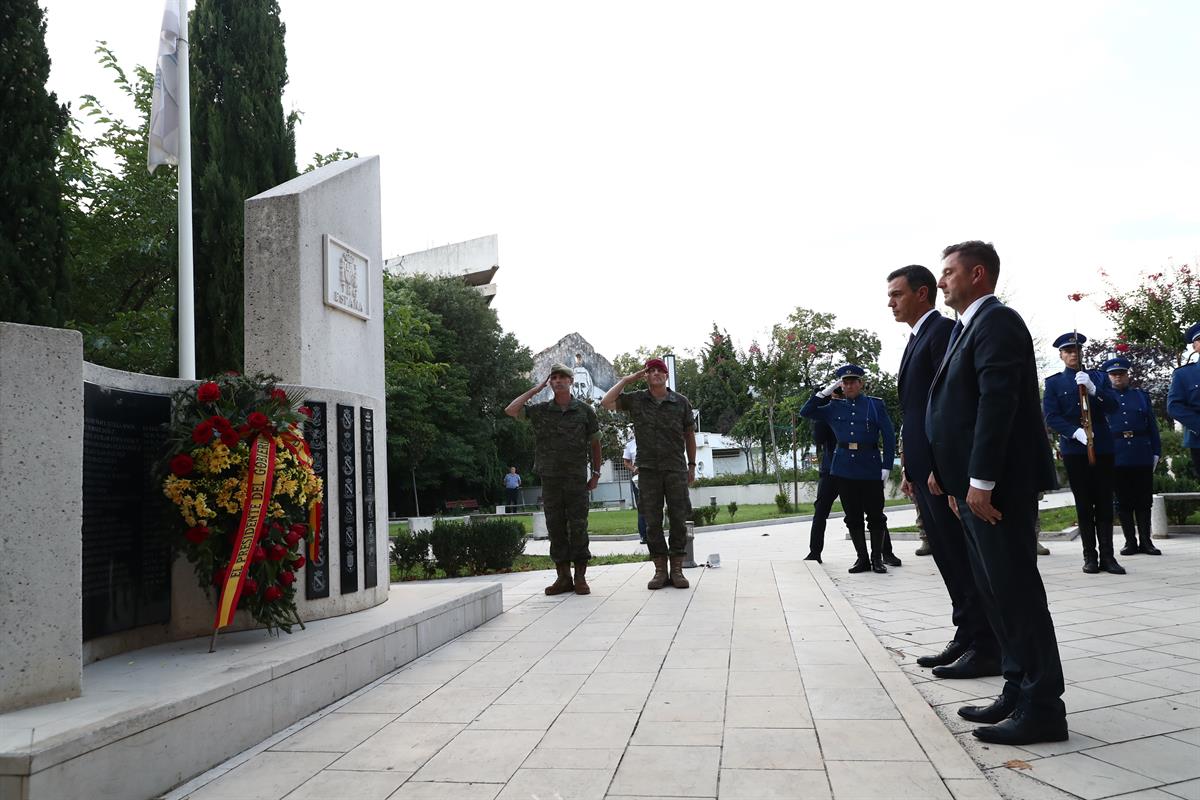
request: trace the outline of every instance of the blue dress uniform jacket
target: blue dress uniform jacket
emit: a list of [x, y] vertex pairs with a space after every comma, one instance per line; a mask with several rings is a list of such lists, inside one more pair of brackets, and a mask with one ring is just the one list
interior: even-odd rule
[[1138, 388], [1128, 388], [1122, 391], [1114, 389], [1120, 404], [1119, 410], [1109, 415], [1115, 453], [1115, 466], [1120, 467], [1149, 467], [1153, 465], [1153, 456], [1161, 456], [1161, 445], [1157, 421], [1153, 413], [1150, 398], [1147, 392]]
[[1184, 447], [1189, 449], [1200, 448], [1200, 362], [1182, 366], [1174, 371], [1168, 396], [1167, 409], [1169, 416], [1179, 422], [1185, 427]]
[[[883, 401], [876, 397], [860, 395], [853, 400], [823, 398], [815, 393], [800, 410], [801, 416], [827, 423], [832, 430], [837, 441], [830, 472], [836, 477], [858, 480], [880, 480], [881, 468], [891, 468], [895, 454], [895, 432]], [[881, 457], [879, 443], [881, 436], [883, 445]]]
[[[1059, 445], [1062, 455], [1086, 455], [1088, 449], [1071, 436], [1080, 426], [1081, 411], [1076, 378], [1077, 370], [1066, 369], [1045, 379], [1043, 408], [1046, 424], [1060, 435]], [[1098, 370], [1089, 370], [1088, 374], [1097, 388], [1096, 394], [1091, 398], [1092, 422], [1095, 452], [1100, 453], [1114, 453], [1113, 444], [1108, 417], [1119, 409], [1119, 401], [1106, 373]]]

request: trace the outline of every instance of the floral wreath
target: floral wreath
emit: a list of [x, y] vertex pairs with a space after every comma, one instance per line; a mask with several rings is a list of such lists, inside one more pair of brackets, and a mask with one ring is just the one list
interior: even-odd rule
[[259, 374], [252, 377], [227, 373], [174, 394], [173, 417], [168, 436], [167, 470], [161, 487], [179, 515], [179, 546], [194, 567], [199, 584], [210, 596], [214, 589], [219, 592], [215, 631], [229, 624], [237, 607], [247, 609], [255, 620], [272, 631], [281, 629], [290, 634], [292, 623], [301, 623], [295, 605], [296, 572], [306, 564], [303, 543], [308, 541], [310, 558], [317, 552], [323, 484], [313, 470], [311, 453], [299, 430], [312, 413], [298, 398], [277, 387], [275, 377]]

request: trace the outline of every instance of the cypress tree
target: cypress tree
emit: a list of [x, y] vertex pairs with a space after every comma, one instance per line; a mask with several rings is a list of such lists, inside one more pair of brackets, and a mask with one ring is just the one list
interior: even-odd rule
[[65, 319], [69, 288], [61, 184], [56, 167], [57, 141], [68, 120], [68, 112], [46, 88], [51, 63], [45, 43], [45, 15], [36, 0], [0, 0], [0, 88], [0, 320], [60, 327]]
[[190, 22], [194, 235], [197, 364], [200, 375], [241, 367], [243, 359], [243, 214], [244, 200], [296, 176], [294, 127], [295, 114], [285, 116], [281, 99], [287, 80], [284, 28], [276, 0], [198, 0]]

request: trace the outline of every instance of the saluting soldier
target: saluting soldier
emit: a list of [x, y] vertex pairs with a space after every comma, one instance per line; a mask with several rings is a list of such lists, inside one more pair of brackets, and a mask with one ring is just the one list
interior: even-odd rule
[[[1168, 397], [1167, 410], [1170, 417], [1183, 425], [1185, 429], [1184, 446], [1191, 452], [1193, 471], [1200, 477], [1200, 363], [1187, 363], [1174, 371]], [[1200, 322], [1187, 329], [1184, 336], [1194, 353], [1200, 353]]]
[[[535, 470], [542, 480], [542, 496], [550, 542], [550, 555], [555, 564], [558, 579], [544, 590], [546, 595], [554, 595], [571, 591], [581, 595], [591, 593], [585, 575], [590, 556], [588, 532], [588, 492], [595, 489], [600, 474], [601, 448], [597, 415], [591, 407], [572, 395], [573, 369], [557, 362], [551, 368], [547, 378], [516, 398], [506, 407], [505, 412], [513, 418], [528, 418], [532, 425], [535, 439]], [[551, 400], [538, 403], [529, 402], [548, 385], [553, 393]], [[574, 579], [571, 573], [572, 562], [575, 568]]]
[[[644, 369], [622, 378], [606, 393], [601, 402], [604, 409], [625, 411], [633, 423], [636, 446], [636, 463], [639, 480], [640, 503], [646, 522], [646, 543], [656, 571], [646, 588], [653, 590], [662, 588], [669, 582], [676, 588], [689, 588], [689, 583], [682, 570], [686, 554], [686, 521], [692, 510], [688, 487], [695, 481], [696, 451], [693, 409], [689, 399], [668, 387], [667, 364], [659, 357], [645, 361]], [[648, 389], [622, 393], [626, 386], [646, 378]], [[670, 526], [669, 543], [663, 532], [663, 509], [665, 500]]]
[[1152, 409], [1149, 393], [1130, 385], [1131, 361], [1119, 356], [1103, 362], [1102, 369], [1108, 376], [1119, 401], [1119, 409], [1110, 415], [1115, 455], [1115, 489], [1120, 523], [1127, 543], [1121, 551], [1122, 555], [1144, 554], [1161, 555], [1161, 551], [1152, 544], [1150, 526], [1153, 474], [1161, 455], [1161, 445], [1157, 421]]
[[[1107, 416], [1119, 409], [1118, 399], [1105, 373], [1099, 370], [1081, 370], [1082, 346], [1088, 339], [1082, 334], [1073, 331], [1057, 338], [1054, 343], [1065, 366], [1063, 371], [1046, 378], [1043, 400], [1043, 410], [1047, 425], [1060, 435], [1059, 446], [1075, 502], [1084, 557], [1083, 572], [1093, 574], [1103, 571], [1113, 574], [1125, 574], [1125, 570], [1115, 559], [1113, 547], [1114, 446]], [[1089, 464], [1086, 433], [1082, 425], [1082, 411], [1079, 394], [1079, 386], [1085, 387], [1088, 394], [1096, 464]]]
[[[837, 480], [837, 486], [845, 514], [845, 521], [857, 553], [857, 559], [849, 573], [866, 572], [887, 573], [886, 564], [899, 567], [900, 561], [891, 551], [884, 507], [884, 483], [888, 477], [895, 453], [895, 435], [892, 423], [882, 399], [863, 394], [863, 370], [859, 365], [847, 364], [836, 369], [836, 380], [809, 398], [799, 412], [802, 416], [827, 423], [835, 435], [837, 443], [830, 471]], [[868, 555], [864, 528], [870, 529], [871, 549]], [[843, 399], [830, 399], [839, 387], [843, 395]]]

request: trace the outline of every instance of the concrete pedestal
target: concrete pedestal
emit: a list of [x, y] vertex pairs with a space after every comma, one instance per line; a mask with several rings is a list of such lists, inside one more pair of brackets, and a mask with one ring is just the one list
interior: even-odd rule
[[1162, 539], [1169, 538], [1169, 524], [1166, 509], [1166, 502], [1164, 497], [1159, 494], [1153, 495], [1151, 515], [1151, 537], [1154, 539]]
[[409, 517], [409, 528], [411, 533], [430, 532], [433, 530], [433, 517]]
[[533, 521], [532, 538], [537, 539], [548, 539], [549, 535], [544, 512], [534, 512], [533, 517]]

